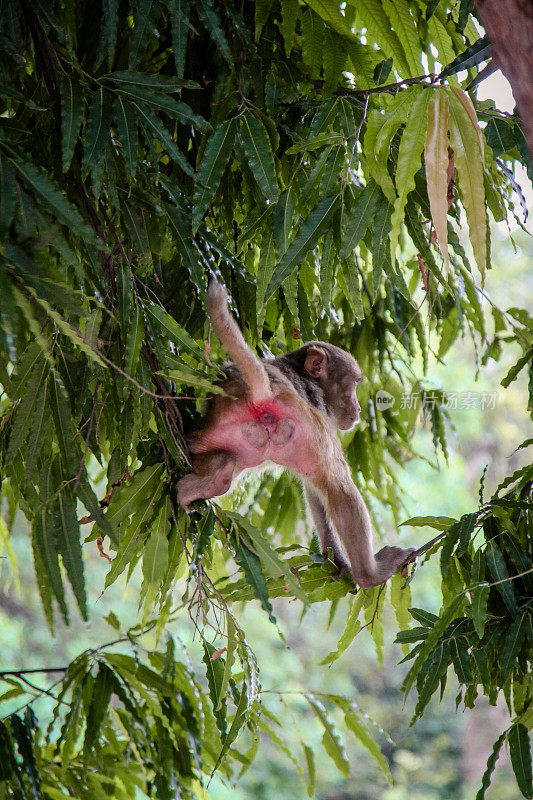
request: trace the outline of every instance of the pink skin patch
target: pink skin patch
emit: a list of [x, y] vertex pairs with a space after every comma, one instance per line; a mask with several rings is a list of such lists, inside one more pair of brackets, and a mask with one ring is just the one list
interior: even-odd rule
[[275, 403], [268, 401], [257, 403], [247, 403], [247, 407], [255, 421], [266, 424], [272, 425], [279, 421], [282, 415], [282, 413]]

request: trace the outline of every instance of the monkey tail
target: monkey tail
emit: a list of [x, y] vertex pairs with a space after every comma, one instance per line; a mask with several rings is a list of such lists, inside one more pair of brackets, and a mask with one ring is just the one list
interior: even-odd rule
[[209, 284], [207, 292], [207, 307], [210, 320], [217, 335], [228, 354], [239, 370], [249, 390], [251, 403], [255, 403], [273, 397], [267, 373], [259, 359], [246, 342], [236, 322], [229, 312], [228, 305], [228, 296], [224, 287], [213, 278]]

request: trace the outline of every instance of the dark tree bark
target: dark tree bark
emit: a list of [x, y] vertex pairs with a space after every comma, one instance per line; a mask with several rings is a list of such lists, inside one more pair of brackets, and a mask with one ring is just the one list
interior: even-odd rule
[[480, 20], [492, 44], [494, 58], [511, 85], [513, 93], [522, 122], [525, 136], [532, 159], [533, 157], [533, 0], [476, 0]]

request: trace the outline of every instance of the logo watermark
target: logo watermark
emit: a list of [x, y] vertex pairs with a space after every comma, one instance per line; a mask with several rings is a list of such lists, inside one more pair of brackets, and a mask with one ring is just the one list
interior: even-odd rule
[[[496, 406], [498, 392], [453, 391], [442, 393], [403, 392], [399, 398], [399, 408], [406, 409], [430, 408], [437, 405], [446, 410], [470, 410], [474, 409], [493, 410]], [[397, 399], [391, 394], [384, 390], [377, 390], [375, 397], [375, 406], [380, 411], [384, 411], [393, 407], [397, 403]]]

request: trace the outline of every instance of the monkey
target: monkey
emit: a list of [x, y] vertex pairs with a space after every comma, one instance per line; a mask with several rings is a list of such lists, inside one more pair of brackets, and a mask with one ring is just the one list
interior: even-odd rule
[[226, 378], [221, 382], [226, 394], [211, 397], [200, 427], [187, 436], [194, 471], [179, 480], [177, 486], [178, 501], [189, 512], [192, 502], [225, 494], [242, 470], [273, 464], [287, 468], [302, 479], [309, 508], [319, 535], [324, 556], [331, 554], [340, 574], [350, 573], [361, 588], [375, 586], [387, 581], [416, 549], [387, 545], [374, 555], [372, 547], [372, 529], [368, 510], [354, 482], [336, 431], [352, 429], [361, 416], [356, 390], [363, 376], [359, 365], [350, 353], [326, 342], [308, 342], [298, 349], [275, 358], [262, 360], [250, 348], [228, 308], [228, 296], [224, 287], [213, 278], [207, 289], [207, 311], [214, 330], [231, 359], [222, 366]]

